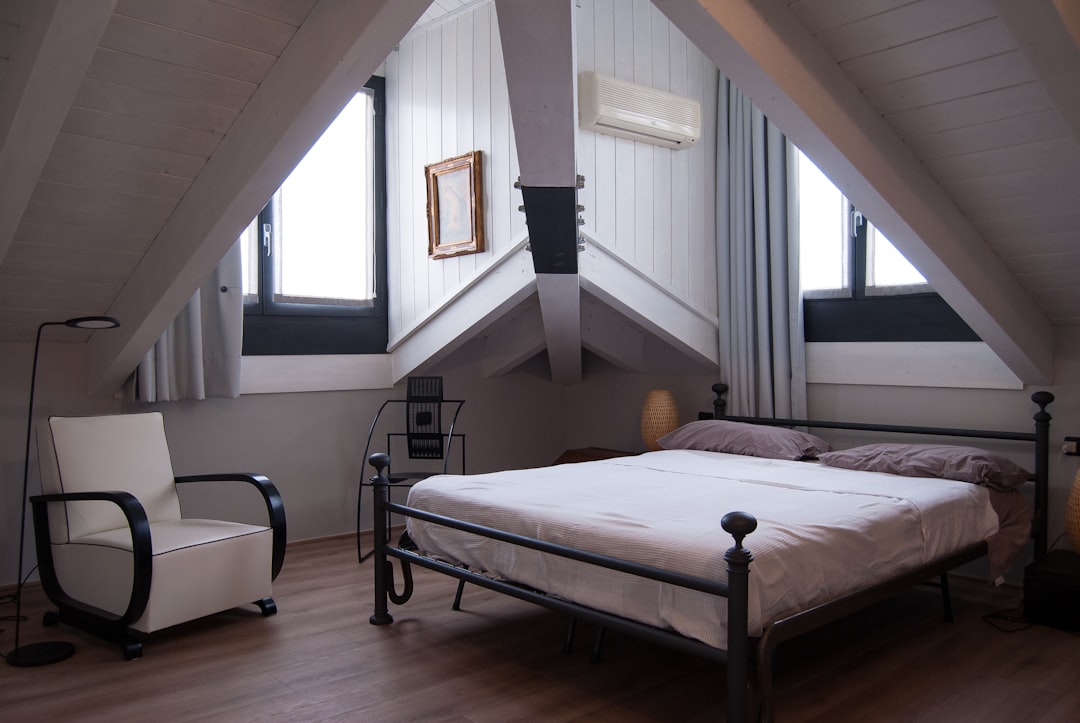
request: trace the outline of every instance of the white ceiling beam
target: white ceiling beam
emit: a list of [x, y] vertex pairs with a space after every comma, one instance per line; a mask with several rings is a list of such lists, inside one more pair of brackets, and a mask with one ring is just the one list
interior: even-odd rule
[[429, 0], [382, 0], [358, 3], [353, 0], [320, 0], [266, 78], [159, 234], [109, 311], [123, 323], [115, 332], [94, 336], [88, 347], [88, 374], [92, 393], [109, 393], [118, 388], [224, 255], [242, 231], [353, 94], [381, 64], [429, 4]]
[[0, 263], [2, 263], [60, 129], [113, 12], [116, 0], [29, 0], [22, 3], [23, 11], [15, 53], [9, 61], [4, 81], [0, 86], [0, 190]]
[[537, 273], [536, 282], [552, 378], [557, 384], [568, 385], [580, 383], [582, 379], [581, 293], [578, 274], [553, 274]]
[[576, 123], [574, 83], [575, 49], [573, 38], [573, 0], [496, 0], [495, 4], [507, 78], [510, 106], [517, 146], [521, 185], [535, 187], [574, 187], [576, 183], [576, 160], [575, 151]]
[[1048, 383], [1052, 378], [1054, 334], [1049, 320], [979, 234], [882, 117], [871, 106], [782, 0], [653, 0], [655, 4], [839, 186], [923, 273], [932, 286], [1017, 375], [1028, 384]]
[[510, 108], [515, 134], [523, 197], [531, 241], [544, 332], [553, 381], [564, 385], [580, 383], [582, 376], [580, 294], [576, 263], [576, 214], [572, 189], [576, 189], [576, 139], [574, 7], [573, 0], [496, 0], [495, 4], [508, 84]]
[[1020, 0], [992, 0], [1001, 20], [1015, 40], [1076, 140], [1080, 141], [1080, 91], [1077, 84], [1080, 77], [1080, 47], [1065, 21], [1066, 16], [1072, 22], [1076, 22], [1080, 4], [1074, 2], [1071, 7], [1060, 6], [1060, 10], [1071, 15], [1063, 15], [1049, 3]]

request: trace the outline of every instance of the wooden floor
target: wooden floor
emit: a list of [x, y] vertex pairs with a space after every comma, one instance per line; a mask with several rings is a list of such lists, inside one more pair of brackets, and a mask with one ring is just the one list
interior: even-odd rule
[[[378, 628], [367, 623], [372, 607], [371, 560], [357, 566], [351, 540], [335, 539], [291, 546], [274, 590], [280, 614], [264, 619], [255, 611], [233, 611], [151, 636], [142, 659], [125, 663], [118, 649], [68, 628], [44, 629], [40, 622], [45, 605], [38, 587], [26, 591], [22, 643], [61, 638], [77, 644], [75, 657], [52, 666], [22, 669], [0, 664], [0, 719], [11, 721], [470, 721], [703, 721], [723, 718], [721, 666], [616, 634], [607, 635], [601, 663], [588, 662], [594, 630], [581, 625], [574, 653], [560, 652], [567, 619], [528, 604], [469, 587], [461, 612], [449, 611], [455, 582], [432, 572], [417, 570], [415, 598], [406, 606], [392, 608], [396, 623]], [[983, 614], [1018, 603], [1018, 592], [955, 585], [956, 624], [942, 623], [937, 592], [923, 588], [781, 648], [777, 663], [778, 721], [1080, 721], [1080, 636], [1039, 626], [1004, 634], [984, 622]], [[0, 650], [11, 649], [12, 622], [3, 622]]]

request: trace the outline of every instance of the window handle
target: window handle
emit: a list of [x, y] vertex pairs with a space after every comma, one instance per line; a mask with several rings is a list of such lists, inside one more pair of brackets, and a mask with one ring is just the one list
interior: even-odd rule
[[859, 210], [853, 209], [851, 212], [851, 237], [856, 237], [859, 226], [865, 222], [865, 217]]
[[266, 258], [272, 256], [272, 224], [268, 223], [264, 223], [262, 226], [262, 242]]

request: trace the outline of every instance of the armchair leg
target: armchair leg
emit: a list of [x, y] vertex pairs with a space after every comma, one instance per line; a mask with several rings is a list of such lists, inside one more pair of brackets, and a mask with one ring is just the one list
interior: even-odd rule
[[263, 616], [270, 616], [277, 613], [277, 609], [275, 601], [271, 597], [267, 597], [256, 601], [253, 603], [260, 608]]
[[121, 644], [124, 660], [128, 661], [141, 658], [143, 654], [143, 644], [140, 640], [130, 636], [126, 636], [121, 640]]

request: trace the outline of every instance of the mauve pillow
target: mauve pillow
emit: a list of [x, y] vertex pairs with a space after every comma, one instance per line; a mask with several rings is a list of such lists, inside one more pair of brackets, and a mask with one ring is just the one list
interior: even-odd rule
[[1013, 489], [1031, 478], [1031, 474], [1008, 459], [979, 448], [962, 446], [922, 444], [879, 443], [826, 453], [819, 456], [819, 461], [825, 465], [859, 470], [882, 472], [913, 477], [934, 477], [968, 482], [1004, 490]]
[[682, 449], [721, 452], [768, 458], [794, 460], [812, 459], [832, 448], [827, 441], [814, 435], [787, 428], [719, 420], [699, 420], [684, 425], [657, 440], [657, 444], [664, 449]]

